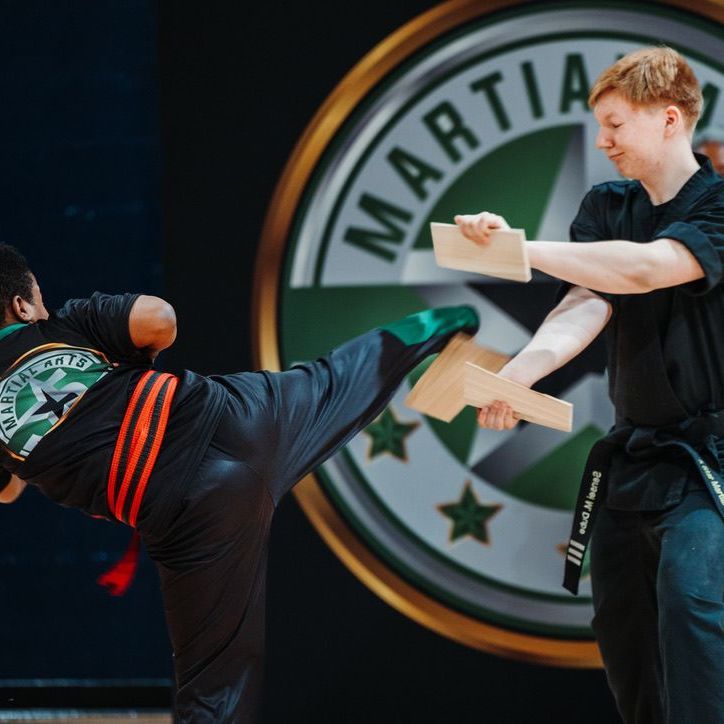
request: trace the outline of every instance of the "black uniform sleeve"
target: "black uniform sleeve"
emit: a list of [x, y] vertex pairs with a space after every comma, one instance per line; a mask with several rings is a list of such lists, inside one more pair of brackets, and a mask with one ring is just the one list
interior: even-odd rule
[[[609, 236], [602, 222], [605, 217], [605, 210], [602, 205], [601, 195], [594, 186], [587, 194], [582, 201], [578, 212], [569, 229], [569, 237], [571, 242], [585, 242], [606, 240]], [[574, 285], [568, 282], [561, 282], [558, 288], [555, 299], [556, 304], [560, 303]], [[610, 302], [613, 296], [599, 291], [594, 292], [600, 296]]]
[[716, 194], [711, 194], [701, 203], [683, 220], [675, 222], [655, 234], [655, 239], [668, 238], [682, 242], [696, 258], [705, 274], [704, 278], [682, 285], [681, 289], [688, 294], [696, 296], [706, 294], [721, 283], [724, 273], [724, 190], [718, 186]]
[[54, 314], [56, 320], [74, 329], [88, 340], [94, 347], [103, 352], [116, 361], [138, 361], [141, 354], [131, 340], [129, 325], [130, 310], [140, 294], [109, 295], [96, 292], [90, 298], [70, 300]]

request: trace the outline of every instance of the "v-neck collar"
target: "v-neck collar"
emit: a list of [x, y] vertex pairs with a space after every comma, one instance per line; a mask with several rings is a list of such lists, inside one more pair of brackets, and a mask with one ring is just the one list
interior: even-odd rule
[[681, 220], [682, 215], [696, 203], [698, 199], [708, 192], [713, 182], [718, 179], [708, 158], [701, 154], [695, 153], [695, 157], [701, 166], [683, 185], [674, 198], [664, 203], [654, 206], [641, 182], [637, 181], [639, 189], [639, 203], [643, 204], [641, 210], [654, 226], [651, 231], [663, 229], [675, 221]]
[[662, 204], [656, 205], [652, 204], [649, 195], [639, 180], [638, 184], [645, 200], [655, 214], [660, 217], [682, 208], [689, 207], [693, 201], [705, 192], [714, 173], [711, 161], [704, 155], [695, 152], [695, 157], [699, 163], [700, 167], [682, 186], [674, 197]]

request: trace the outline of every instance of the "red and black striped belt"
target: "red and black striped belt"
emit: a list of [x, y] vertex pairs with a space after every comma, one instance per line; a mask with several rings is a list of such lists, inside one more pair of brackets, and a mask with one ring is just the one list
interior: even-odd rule
[[179, 379], [171, 374], [148, 370], [139, 380], [130, 399], [115, 447], [110, 470], [107, 489], [107, 500], [110, 513], [117, 519], [135, 527], [142, 500], [163, 440], [173, 398]]

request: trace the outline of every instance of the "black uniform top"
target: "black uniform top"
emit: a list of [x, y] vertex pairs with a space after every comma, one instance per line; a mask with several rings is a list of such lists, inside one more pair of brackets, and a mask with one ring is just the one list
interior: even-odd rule
[[[150, 359], [133, 345], [129, 330], [129, 312], [138, 295], [109, 296], [95, 292], [90, 299], [70, 301], [47, 320], [0, 330], [0, 463], [6, 469], [33, 484], [58, 503], [82, 509], [90, 514], [110, 517], [106, 497], [106, 484], [114, 447], [130, 395], [143, 372], [151, 367]], [[223, 407], [223, 395], [217, 383], [188, 371], [180, 377], [162, 446], [144, 496], [137, 527], [164, 526], [177, 511], [181, 491], [185, 489], [211, 439]]]
[[[701, 167], [671, 201], [654, 207], [639, 181], [617, 181], [596, 185], [585, 197], [570, 230], [571, 241], [624, 240], [644, 243], [665, 237], [681, 241], [694, 255], [705, 273], [703, 280], [642, 294], [600, 294], [612, 304], [612, 316], [607, 328], [609, 392], [616, 411], [616, 425], [667, 427], [714, 410], [724, 410], [724, 283], [724, 183], [704, 156], [696, 155]], [[625, 510], [659, 510], [679, 502], [692, 473], [691, 461], [674, 452], [662, 452], [659, 465], [634, 460], [622, 452], [612, 464], [607, 499], [608, 506]]]

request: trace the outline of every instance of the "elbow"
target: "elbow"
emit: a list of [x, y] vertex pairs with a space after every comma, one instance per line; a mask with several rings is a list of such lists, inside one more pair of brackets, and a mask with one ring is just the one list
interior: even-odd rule
[[175, 310], [168, 302], [159, 299], [159, 304], [155, 314], [154, 335], [156, 343], [150, 346], [157, 348], [166, 348], [172, 345], [175, 340], [177, 332], [177, 322]]
[[595, 298], [590, 300], [589, 304], [593, 317], [596, 322], [599, 331], [607, 325], [612, 315], [613, 308], [610, 302], [596, 295]]
[[177, 323], [176, 314], [173, 306], [164, 300], [159, 300], [160, 302], [159, 309], [157, 313], [157, 322], [160, 332], [167, 336], [175, 338], [177, 329]]
[[659, 278], [660, 277], [658, 265], [652, 260], [645, 257], [630, 265], [625, 272], [625, 285], [628, 289], [627, 293], [638, 294], [642, 294], [650, 292], [660, 287]]
[[168, 347], [174, 342], [177, 330], [176, 315], [173, 307], [167, 302], [161, 298], [141, 295], [132, 309], [129, 322], [129, 327], [132, 340], [136, 348], [154, 351], [159, 351]]
[[703, 277], [703, 272], [699, 263], [682, 243], [666, 238], [639, 245], [638, 253], [629, 266], [627, 272], [630, 284], [633, 288], [631, 293], [646, 293], [659, 289], [674, 286]]

